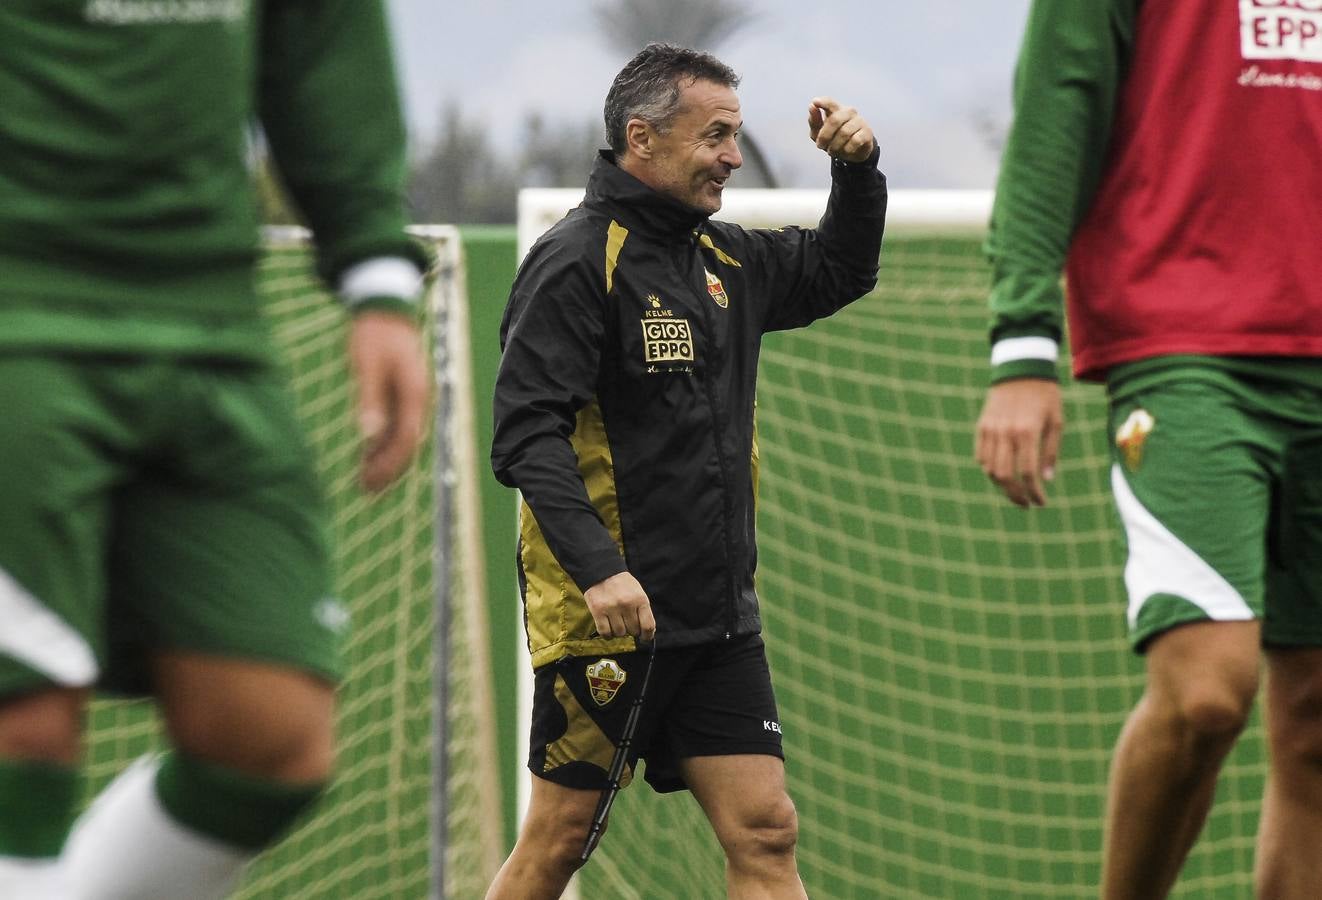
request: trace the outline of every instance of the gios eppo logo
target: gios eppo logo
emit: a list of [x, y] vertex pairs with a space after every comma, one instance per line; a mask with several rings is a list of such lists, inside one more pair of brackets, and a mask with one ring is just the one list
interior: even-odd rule
[[1311, 62], [1322, 62], [1322, 0], [1238, 0], [1240, 9], [1242, 58], [1257, 60], [1293, 60]]
[[644, 359], [647, 364], [683, 362], [693, 362], [695, 358], [692, 334], [688, 319], [670, 318], [666, 319], [642, 319], [644, 350]]

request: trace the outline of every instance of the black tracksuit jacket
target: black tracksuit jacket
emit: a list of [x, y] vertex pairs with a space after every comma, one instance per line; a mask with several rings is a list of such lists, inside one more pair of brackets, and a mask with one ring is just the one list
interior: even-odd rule
[[535, 243], [518, 272], [502, 322], [502, 357], [494, 397], [493, 469], [498, 480], [523, 492], [518, 570], [534, 667], [565, 657], [633, 650], [633, 638], [600, 638], [581, 592], [627, 568], [651, 599], [661, 648], [704, 643], [761, 630], [755, 588], [755, 386], [761, 339], [764, 332], [799, 327], [831, 314], [874, 288], [888, 197], [874, 159], [857, 165], [833, 161], [830, 201], [818, 227], [748, 230], [716, 220], [653, 190], [622, 170], [604, 150], [591, 173], [585, 201]]

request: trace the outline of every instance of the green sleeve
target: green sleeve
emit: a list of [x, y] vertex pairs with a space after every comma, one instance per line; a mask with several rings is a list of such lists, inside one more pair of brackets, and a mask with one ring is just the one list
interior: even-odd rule
[[406, 257], [424, 268], [427, 261], [420, 247], [406, 238], [403, 188], [406, 171], [406, 139], [382, 0], [268, 0], [261, 36], [259, 67], [259, 114], [272, 154], [292, 195], [316, 236], [321, 274], [333, 285], [348, 266], [378, 256]]
[[[991, 338], [994, 343], [1007, 338], [1045, 338], [1058, 343], [1062, 333], [1063, 301], [1061, 274], [1072, 233], [1095, 195], [1105, 157], [1117, 98], [1126, 71], [1140, 0], [1033, 0], [1015, 74], [1014, 95], [1015, 116], [1002, 159], [986, 249], [993, 266]], [[1019, 359], [994, 365], [993, 381], [1011, 377], [1055, 377], [1055, 362], [1045, 359]]]

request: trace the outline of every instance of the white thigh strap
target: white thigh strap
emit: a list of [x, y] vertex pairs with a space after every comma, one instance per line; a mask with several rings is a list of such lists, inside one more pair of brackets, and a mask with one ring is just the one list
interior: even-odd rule
[[1155, 594], [1168, 594], [1180, 597], [1203, 609], [1213, 621], [1242, 621], [1256, 618], [1241, 594], [1221, 575], [1163, 525], [1135, 496], [1119, 464], [1113, 464], [1111, 475], [1113, 492], [1128, 540], [1128, 556], [1124, 576], [1129, 597], [1128, 621], [1131, 628], [1135, 627], [1142, 605]]
[[0, 652], [33, 668], [61, 686], [70, 687], [85, 687], [94, 684], [98, 676], [98, 667], [92, 649], [84, 638], [64, 620], [43, 605], [8, 573], [0, 568]]

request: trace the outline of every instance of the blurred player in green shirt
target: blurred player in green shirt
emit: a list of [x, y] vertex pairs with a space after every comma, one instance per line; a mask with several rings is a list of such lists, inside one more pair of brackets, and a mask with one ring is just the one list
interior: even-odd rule
[[1016, 120], [1005, 150], [988, 244], [993, 260], [992, 385], [978, 427], [977, 460], [1010, 500], [1024, 507], [1044, 504], [1063, 425], [1055, 362], [1066, 319], [1075, 376], [1106, 383], [1112, 456], [1110, 480], [1129, 555], [1124, 572], [1130, 640], [1146, 663], [1147, 687], [1118, 741], [1110, 773], [1102, 893], [1107, 900], [1166, 897], [1212, 806], [1219, 769], [1249, 719], [1266, 661], [1265, 713], [1271, 765], [1259, 831], [1255, 877], [1258, 896], [1275, 900], [1322, 898], [1322, 870], [1315, 857], [1322, 833], [1322, 259], [1316, 237], [1322, 227], [1322, 4], [1315, 0], [1034, 0], [1016, 78]]
[[[317, 236], [320, 271], [354, 313], [348, 349], [358, 378], [364, 486], [380, 490], [406, 466], [424, 432], [428, 377], [413, 314], [424, 260], [403, 232], [403, 130], [381, 0], [5, 0], [0, 12], [0, 416], [0, 896], [8, 900], [223, 897], [248, 863], [321, 793], [333, 765], [333, 694], [346, 615], [332, 591], [321, 493], [264, 327], [254, 284], [257, 231], [249, 168], [252, 124], [258, 120], [286, 182]], [[131, 767], [96, 801], [71, 833], [86, 700], [98, 688], [155, 696], [174, 749]]]

